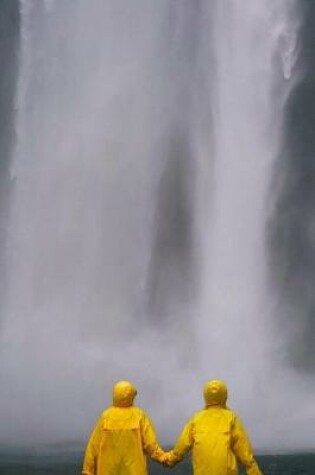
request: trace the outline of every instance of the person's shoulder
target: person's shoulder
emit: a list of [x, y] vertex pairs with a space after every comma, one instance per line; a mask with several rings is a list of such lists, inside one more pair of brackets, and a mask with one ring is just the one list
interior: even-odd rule
[[226, 407], [225, 410], [228, 415], [229, 413], [229, 415], [233, 421], [241, 421], [241, 420], [237, 412], [232, 409], [228, 407]]
[[230, 413], [236, 415], [236, 412], [232, 409], [230, 407], [226, 406], [226, 407], [222, 409], [228, 413]]
[[149, 418], [148, 414], [147, 413], [143, 408], [136, 406], [132, 406], [132, 408], [133, 412], [137, 414], [141, 417], [144, 417]]
[[114, 407], [115, 406], [109, 406], [104, 409], [103, 410], [100, 415], [100, 417], [101, 419], [105, 417], [110, 413], [113, 411]]
[[135, 406], [133, 406], [134, 413], [139, 419], [140, 420], [147, 423], [153, 424], [152, 420], [148, 413], [143, 408]]
[[192, 415], [188, 421], [188, 423], [193, 423], [199, 420], [205, 416], [206, 410], [205, 409], [202, 409], [195, 411]]

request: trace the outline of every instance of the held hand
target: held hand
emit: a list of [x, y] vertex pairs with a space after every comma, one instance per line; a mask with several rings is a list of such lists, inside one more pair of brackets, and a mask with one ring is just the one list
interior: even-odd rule
[[178, 462], [172, 451], [168, 451], [170, 452], [165, 453], [163, 462], [162, 462], [164, 466], [171, 468]]
[[159, 461], [163, 466], [168, 467], [168, 462], [169, 456], [168, 458], [168, 453], [164, 453], [161, 457], [160, 455]]

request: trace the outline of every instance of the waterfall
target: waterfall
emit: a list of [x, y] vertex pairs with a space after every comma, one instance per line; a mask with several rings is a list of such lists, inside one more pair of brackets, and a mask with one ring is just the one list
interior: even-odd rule
[[260, 446], [281, 445], [281, 433], [270, 435], [267, 423], [261, 424], [261, 413], [267, 419], [281, 397], [266, 402], [268, 376], [274, 369], [273, 309], [268, 295], [266, 245], [265, 240], [272, 172], [283, 141], [284, 106], [296, 79], [295, 68], [300, 15], [296, 0], [230, 0], [200, 1], [134, 0], [77, 0], [53, 1], [20, 0], [22, 21], [19, 82], [16, 100], [16, 147], [10, 170], [13, 190], [8, 253], [9, 283], [2, 333], [0, 379], [5, 382], [0, 414], [8, 429], [0, 440], [67, 440], [83, 437], [102, 407], [109, 402], [111, 382], [128, 377], [138, 386], [140, 403], [148, 409], [162, 435], [168, 441], [175, 437], [185, 419], [201, 404], [201, 386], [207, 378], [220, 377], [231, 387], [232, 403], [240, 410]]
[[[204, 230], [204, 257], [203, 300], [201, 326], [205, 361], [211, 361], [211, 367], [218, 368], [237, 382], [244, 371], [260, 379], [259, 372], [265, 369], [271, 334], [268, 327], [272, 326], [271, 308], [266, 279], [266, 227], [271, 179], [274, 165], [281, 146], [285, 103], [294, 82], [290, 72], [296, 52], [293, 46], [297, 44], [298, 24], [294, 2], [266, 2], [254, 1], [249, 4], [239, 1], [218, 2], [213, 3], [212, 33], [211, 38], [213, 50], [212, 97], [214, 139], [213, 165], [209, 196], [212, 203], [210, 219], [202, 221], [208, 223]], [[237, 349], [237, 359], [233, 357], [235, 345]], [[245, 384], [243, 398], [248, 390]]]

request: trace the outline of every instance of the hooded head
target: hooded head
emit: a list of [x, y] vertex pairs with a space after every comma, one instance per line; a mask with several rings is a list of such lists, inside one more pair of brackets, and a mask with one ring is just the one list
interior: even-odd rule
[[216, 405], [225, 407], [227, 399], [228, 392], [227, 391], [227, 387], [223, 381], [217, 380], [213, 380], [206, 383], [204, 387], [203, 393], [206, 406], [207, 407]]
[[136, 388], [128, 381], [119, 381], [114, 385], [113, 390], [113, 405], [117, 407], [128, 407], [133, 405], [133, 402], [137, 392]]

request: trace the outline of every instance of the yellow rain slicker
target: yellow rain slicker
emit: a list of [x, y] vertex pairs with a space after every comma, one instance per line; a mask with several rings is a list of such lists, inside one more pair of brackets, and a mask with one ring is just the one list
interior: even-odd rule
[[219, 386], [225, 384], [215, 380], [215, 391], [211, 393], [211, 388], [205, 387], [204, 395], [206, 402], [206, 408], [200, 411], [195, 413], [185, 426], [178, 440], [173, 449], [169, 454], [171, 460], [176, 461], [181, 460], [188, 451], [192, 449], [192, 459], [194, 475], [238, 475], [238, 461], [242, 463], [245, 467], [247, 475], [261, 475], [260, 470], [254, 458], [253, 452], [248, 438], [240, 420], [236, 414], [225, 406], [227, 391], [225, 386]]
[[114, 405], [103, 412], [92, 433], [88, 442], [85, 454], [82, 473], [86, 475], [147, 475], [146, 455], [158, 461], [163, 461], [165, 454], [163, 450], [159, 446], [153, 426], [149, 418], [143, 410], [132, 406], [133, 399], [136, 393], [135, 388], [133, 394], [126, 392], [128, 382], [122, 382], [125, 384], [118, 383], [114, 388], [114, 395], [113, 399]]

